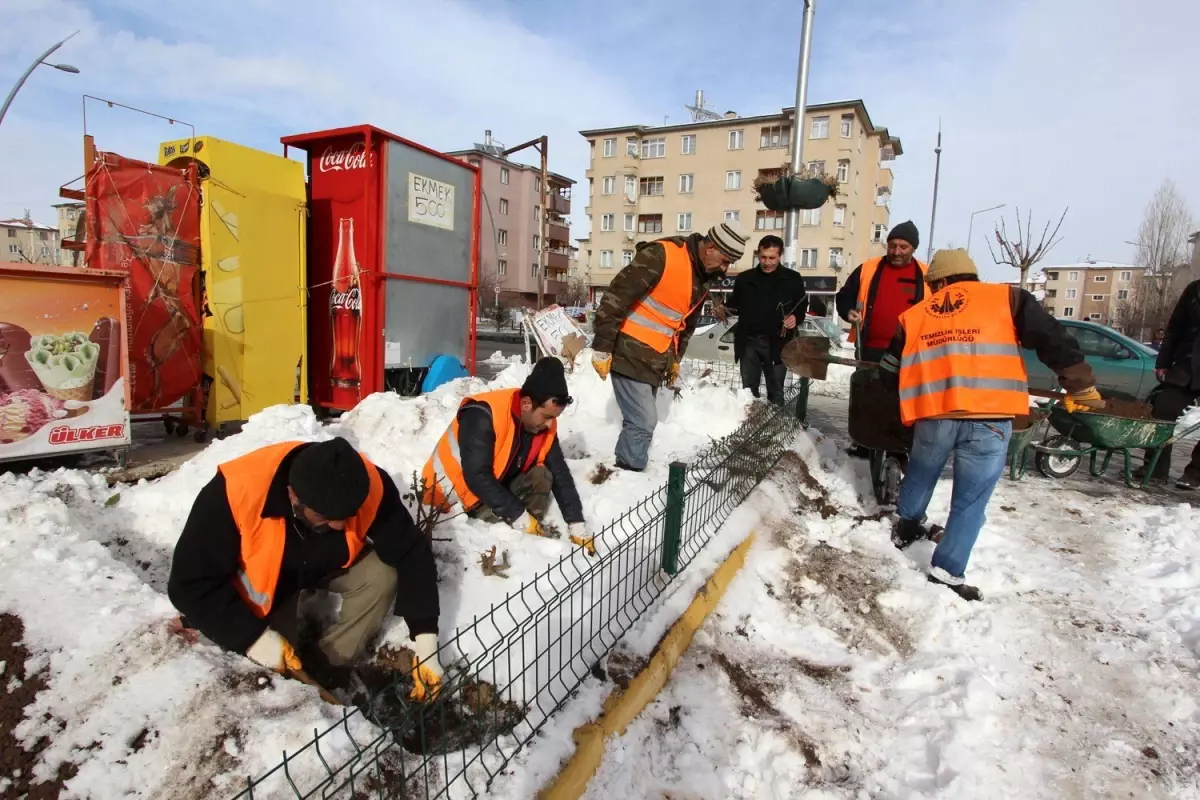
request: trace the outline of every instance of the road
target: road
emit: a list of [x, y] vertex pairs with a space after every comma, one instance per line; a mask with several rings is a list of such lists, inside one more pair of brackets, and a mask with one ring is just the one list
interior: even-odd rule
[[486, 340], [477, 340], [476, 353], [477, 374], [488, 381], [501, 371], [506, 365], [485, 363], [494, 353], [499, 352], [506, 358], [516, 355], [523, 355], [525, 351], [525, 344]]

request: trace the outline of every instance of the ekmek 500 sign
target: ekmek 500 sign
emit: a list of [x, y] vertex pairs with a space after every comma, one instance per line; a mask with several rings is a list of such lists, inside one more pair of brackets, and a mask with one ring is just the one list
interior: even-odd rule
[[453, 185], [410, 172], [408, 176], [408, 222], [427, 225], [453, 231], [454, 227], [455, 197], [455, 189]]

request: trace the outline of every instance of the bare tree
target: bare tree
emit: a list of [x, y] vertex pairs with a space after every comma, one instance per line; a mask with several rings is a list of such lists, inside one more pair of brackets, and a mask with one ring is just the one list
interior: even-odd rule
[[1036, 264], [1062, 239], [1056, 238], [1066, 215], [1068, 208], [1064, 210], [1052, 232], [1050, 228], [1051, 220], [1047, 221], [1039, 240], [1034, 245], [1033, 236], [1032, 212], [1028, 213], [1023, 227], [1018, 206], [1016, 210], [1016, 223], [1017, 229], [1015, 238], [1010, 238], [1003, 217], [994, 231], [994, 237], [999, 248], [999, 257], [988, 240], [989, 253], [996, 264], [1004, 264], [1019, 270], [1021, 289], [1025, 288], [1029, 271]]
[[1119, 312], [1127, 327], [1127, 333], [1143, 340], [1166, 323], [1176, 299], [1190, 280], [1196, 277], [1187, 259], [1187, 241], [1193, 225], [1191, 213], [1186, 202], [1170, 178], [1162, 182], [1144, 211], [1138, 234], [1138, 249], [1136, 264], [1143, 268], [1140, 280]]

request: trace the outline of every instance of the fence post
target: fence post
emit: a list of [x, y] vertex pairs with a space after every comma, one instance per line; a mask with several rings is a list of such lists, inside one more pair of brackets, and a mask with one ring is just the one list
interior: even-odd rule
[[681, 546], [683, 513], [685, 497], [685, 488], [686, 464], [677, 460], [669, 465], [666, 505], [664, 520], [664, 538], [661, 568], [672, 577], [678, 573], [678, 559]]
[[803, 377], [800, 381], [800, 385], [796, 400], [796, 417], [807, 429], [807, 416], [810, 382], [811, 378]]

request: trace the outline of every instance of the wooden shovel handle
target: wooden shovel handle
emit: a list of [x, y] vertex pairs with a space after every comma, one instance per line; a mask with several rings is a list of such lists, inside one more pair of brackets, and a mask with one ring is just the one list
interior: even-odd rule
[[289, 670], [289, 676], [301, 682], [316, 688], [322, 700], [332, 705], [340, 706], [344, 705], [341, 701], [312, 678], [305, 670], [301, 669]]

